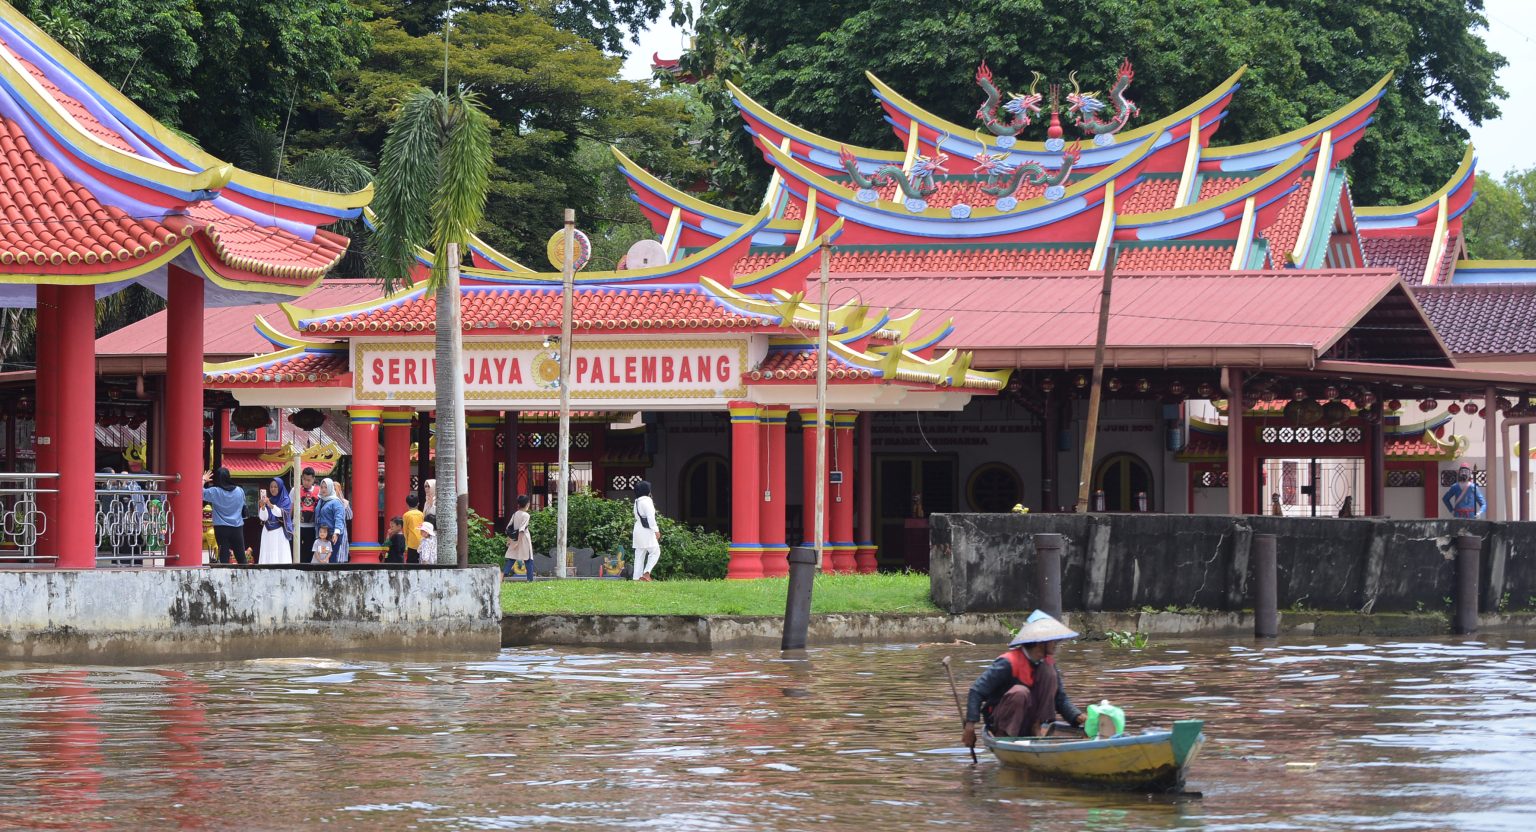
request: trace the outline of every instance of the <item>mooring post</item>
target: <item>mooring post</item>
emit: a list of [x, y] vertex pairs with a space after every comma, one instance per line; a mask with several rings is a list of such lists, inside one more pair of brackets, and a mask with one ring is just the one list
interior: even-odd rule
[[781, 645], [782, 650], [800, 650], [806, 647], [813, 585], [817, 561], [815, 548], [805, 546], [791, 547], [788, 555], [789, 573], [785, 617]]
[[1278, 610], [1278, 576], [1276, 551], [1277, 535], [1257, 533], [1252, 535], [1251, 554], [1253, 569], [1254, 603], [1254, 634], [1256, 638], [1275, 638], [1278, 634], [1279, 615]]
[[1481, 539], [1471, 535], [1459, 535], [1456, 539], [1456, 593], [1453, 632], [1457, 634], [1474, 634], [1479, 630], [1478, 606]]
[[1063, 548], [1063, 535], [1052, 533], [1033, 534], [1036, 557], [1036, 607], [1059, 619], [1062, 614], [1062, 587], [1061, 583]]

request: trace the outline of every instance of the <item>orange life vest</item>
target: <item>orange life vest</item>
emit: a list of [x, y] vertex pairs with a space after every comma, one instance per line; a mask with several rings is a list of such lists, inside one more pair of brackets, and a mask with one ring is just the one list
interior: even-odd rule
[[[1008, 661], [1012, 669], [1014, 677], [1020, 684], [1032, 688], [1034, 684], [1034, 669], [1029, 659], [1022, 649], [1014, 648], [1008, 650], [999, 657]], [[1044, 658], [1045, 663], [1054, 665], [1054, 656], [1049, 655]]]

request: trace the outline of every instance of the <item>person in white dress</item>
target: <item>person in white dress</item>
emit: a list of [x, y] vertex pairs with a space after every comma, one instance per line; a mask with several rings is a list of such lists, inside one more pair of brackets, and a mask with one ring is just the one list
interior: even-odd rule
[[260, 493], [258, 504], [258, 515], [262, 523], [262, 530], [258, 564], [292, 564], [292, 502], [286, 486], [282, 480], [274, 478], [266, 489]]
[[651, 497], [651, 484], [647, 481], [639, 481], [634, 488], [635, 496], [634, 509], [635, 521], [632, 536], [634, 559], [632, 579], [639, 581], [652, 581], [650, 573], [660, 560], [660, 532], [654, 503]]

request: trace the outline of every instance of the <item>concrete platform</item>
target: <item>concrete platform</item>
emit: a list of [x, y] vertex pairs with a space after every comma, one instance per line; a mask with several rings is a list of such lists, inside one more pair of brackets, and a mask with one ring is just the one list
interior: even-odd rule
[[353, 566], [165, 569], [0, 570], [0, 661], [142, 664], [176, 661], [335, 654], [344, 651], [430, 648], [495, 649], [500, 645], [499, 571], [492, 567]]

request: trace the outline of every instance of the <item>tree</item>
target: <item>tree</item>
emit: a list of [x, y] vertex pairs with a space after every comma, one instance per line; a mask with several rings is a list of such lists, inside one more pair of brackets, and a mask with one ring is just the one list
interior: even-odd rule
[[1477, 259], [1536, 259], [1536, 167], [1521, 171], [1512, 171], [1504, 176], [1502, 183], [1485, 173], [1479, 173], [1476, 185], [1476, 199], [1466, 215], [1464, 226], [1469, 257]]
[[441, 31], [444, 15], [451, 6], [455, 15], [473, 12], [512, 14], [531, 12], [544, 17], [560, 28], [577, 35], [611, 54], [622, 54], [625, 33], [638, 43], [636, 35], [670, 7], [669, 19], [676, 27], [687, 23], [691, 17], [691, 6], [684, 0], [570, 0], [523, 2], [515, 0], [477, 0], [449, 3], [444, 0], [393, 0], [379, 4], [388, 7], [391, 16], [401, 22], [409, 35], [418, 36]]
[[467, 567], [467, 490], [464, 486], [462, 377], [458, 371], [462, 337], [459, 307], [458, 254], [483, 219], [492, 163], [489, 118], [485, 115], [479, 96], [461, 86], [454, 92], [436, 93], [420, 87], [405, 99], [387, 136], [380, 161], [374, 208], [379, 222], [371, 242], [379, 277], [386, 290], [411, 280], [419, 247], [437, 252], [427, 288], [436, 295], [436, 312], [437, 480], [453, 497], [454, 511], [438, 511], [439, 558]]
[[1138, 74], [1131, 92], [1146, 121], [1173, 112], [1211, 89], [1242, 64], [1250, 68], [1217, 137], [1220, 143], [1250, 142], [1302, 126], [1350, 101], [1389, 71], [1396, 73], [1370, 130], [1350, 161], [1353, 191], [1361, 204], [1410, 202], [1441, 186], [1459, 163], [1468, 134], [1452, 117], [1457, 112], [1473, 125], [1497, 116], [1502, 91], [1494, 77], [1504, 61], [1475, 34], [1485, 23], [1480, 0], [1358, 0], [1344, 4], [1306, 0], [1080, 0], [1058, 3], [987, 0], [855, 0], [834, 4], [800, 0], [704, 0], [700, 21], [750, 44], [745, 90], [781, 115], [825, 135], [865, 146], [896, 147], [862, 73], [867, 69], [926, 108], [952, 121], [970, 125], [981, 96], [974, 84], [975, 67], [984, 57], [1005, 84], [1027, 82], [1031, 69], [1062, 79], [1070, 70], [1100, 88], [1122, 56], [1129, 56]]

